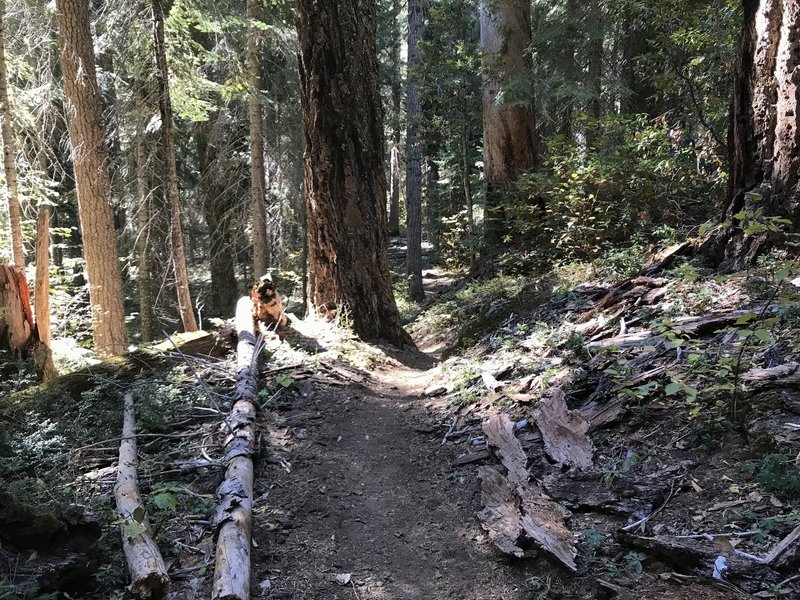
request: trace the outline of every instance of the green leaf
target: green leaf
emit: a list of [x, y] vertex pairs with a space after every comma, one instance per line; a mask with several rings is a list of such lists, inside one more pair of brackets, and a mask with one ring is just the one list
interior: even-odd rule
[[786, 268], [781, 268], [776, 274], [776, 280], [780, 282], [786, 279], [790, 273], [790, 269]]
[[132, 517], [136, 522], [143, 523], [146, 515], [146, 512], [144, 507], [140, 505], [133, 511]]
[[680, 383], [676, 382], [672, 382], [665, 387], [664, 391], [666, 396], [672, 396], [676, 394], [682, 390], [684, 386]]
[[735, 323], [737, 325], [743, 325], [747, 323], [753, 319], [757, 316], [756, 312], [751, 311], [746, 314], [740, 317]]
[[763, 342], [767, 343], [767, 342], [771, 341], [771, 337], [770, 332], [764, 329], [758, 329], [753, 333], [757, 338]]
[[161, 510], [170, 511], [174, 510], [176, 508], [177, 502], [175, 495], [169, 492], [163, 492], [158, 494], [153, 497], [153, 501], [156, 507]]
[[134, 520], [126, 524], [123, 530], [123, 534], [126, 539], [132, 540], [137, 537], [142, 535], [147, 531], [144, 525], [138, 521]]

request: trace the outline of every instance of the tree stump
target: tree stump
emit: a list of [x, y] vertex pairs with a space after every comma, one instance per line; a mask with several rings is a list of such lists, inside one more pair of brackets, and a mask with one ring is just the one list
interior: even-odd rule
[[30, 292], [24, 273], [20, 268], [10, 265], [0, 265], [0, 370], [4, 370], [5, 363], [33, 358], [35, 369], [40, 379], [48, 381], [56, 376], [49, 348], [40, 339], [37, 326], [33, 319], [33, 315], [30, 303]]

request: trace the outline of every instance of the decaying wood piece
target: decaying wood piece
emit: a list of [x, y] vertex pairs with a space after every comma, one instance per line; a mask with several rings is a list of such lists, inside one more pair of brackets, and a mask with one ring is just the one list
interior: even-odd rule
[[782, 572], [797, 571], [800, 567], [800, 526], [798, 526], [785, 538], [769, 552], [765, 558], [765, 562], [773, 568]]
[[254, 474], [252, 457], [255, 451], [256, 433], [255, 421], [258, 402], [256, 348], [253, 305], [250, 298], [242, 297], [237, 304], [236, 323], [238, 333], [237, 356], [237, 376], [234, 405], [225, 423], [228, 433], [225, 443], [225, 478], [216, 493], [215, 511], [212, 520], [217, 536], [215, 568], [212, 589], [212, 599], [217, 600], [248, 600], [250, 593], [250, 556], [252, 525], [253, 486]]
[[[714, 312], [698, 317], [688, 317], [676, 319], [674, 331], [680, 333], [689, 333], [697, 336], [712, 332], [724, 326], [730, 325], [742, 317], [751, 314], [752, 310], [731, 310]], [[612, 346], [623, 348], [636, 346], [659, 336], [658, 331], [646, 330], [645, 331], [629, 333], [591, 342], [585, 345], [589, 348], [606, 348]]]
[[748, 371], [740, 376], [741, 381], [751, 389], [764, 389], [774, 387], [788, 387], [800, 384], [800, 363], [792, 362], [771, 368], [756, 368]]
[[524, 556], [524, 550], [517, 545], [522, 533], [521, 514], [519, 504], [519, 499], [508, 479], [490, 467], [483, 466], [479, 468], [478, 475], [481, 481], [482, 503], [484, 507], [478, 515], [488, 533], [489, 537], [502, 552], [519, 557]]
[[496, 449], [507, 472], [506, 477], [490, 473], [491, 469], [481, 468], [483, 498], [489, 502], [479, 515], [486, 530], [500, 550], [519, 556], [522, 551], [521, 541], [525, 537], [557, 559], [572, 572], [576, 570], [575, 558], [577, 554], [574, 537], [564, 523], [564, 512], [558, 504], [544, 494], [539, 487], [528, 482], [529, 475], [526, 466], [527, 458], [520, 442], [514, 435], [514, 425], [505, 413], [498, 413], [489, 418], [482, 426], [489, 445]]
[[545, 451], [554, 461], [583, 469], [592, 467], [593, 447], [587, 433], [590, 425], [588, 420], [577, 410], [568, 410], [563, 390], [557, 389], [542, 399], [539, 404], [532, 412], [533, 417], [542, 433]]
[[670, 489], [666, 483], [653, 478], [626, 474], [614, 480], [612, 485], [605, 485], [602, 480], [602, 473], [595, 471], [581, 472], [561, 473], [545, 477], [543, 481], [544, 490], [553, 498], [572, 510], [581, 511], [595, 511], [637, 517], [649, 514], [665, 500]]
[[116, 485], [114, 491], [118, 511], [123, 519], [122, 534], [122, 542], [128, 568], [131, 578], [131, 591], [138, 598], [160, 598], [165, 595], [170, 581], [163, 558], [153, 539], [150, 525], [139, 490], [137, 469], [138, 464], [133, 395], [127, 392], [124, 397], [123, 428], [120, 446]]
[[725, 552], [710, 542], [702, 540], [681, 538], [670, 536], [657, 536], [649, 537], [636, 535], [620, 530], [615, 536], [621, 543], [643, 550], [658, 560], [688, 571], [708, 576], [713, 572], [715, 562], [719, 556], [724, 556], [727, 568], [724, 574], [724, 579], [751, 591], [761, 590], [766, 585], [780, 581], [780, 575], [763, 561], [753, 559], [736, 552]]
[[41, 380], [49, 381], [55, 378], [56, 374], [49, 348], [41, 341], [37, 325], [34, 321], [30, 300], [30, 291], [24, 273], [21, 269], [11, 265], [0, 265], [0, 352], [8, 352], [7, 356], [24, 360], [32, 357], [37, 374]]

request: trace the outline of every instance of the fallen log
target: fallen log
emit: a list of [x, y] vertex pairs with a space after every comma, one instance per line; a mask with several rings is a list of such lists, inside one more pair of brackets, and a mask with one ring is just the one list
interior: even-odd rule
[[674, 536], [657, 536], [649, 537], [631, 534], [620, 530], [616, 535], [617, 540], [628, 546], [643, 550], [655, 558], [663, 562], [693, 573], [709, 576], [713, 573], [720, 557], [724, 557], [722, 578], [753, 593], [762, 589], [770, 584], [780, 581], [780, 575], [764, 561], [736, 551], [725, 552], [710, 542], [694, 539], [679, 538]]
[[791, 387], [800, 384], [800, 363], [794, 362], [789, 363], [770, 368], [756, 368], [748, 371], [741, 375], [741, 381], [753, 390], [780, 387]]
[[120, 445], [116, 484], [114, 490], [117, 508], [123, 520], [122, 533], [122, 542], [128, 568], [131, 578], [131, 592], [138, 598], [148, 599], [162, 598], [167, 591], [170, 581], [163, 558], [153, 539], [151, 529], [139, 490], [137, 469], [138, 464], [133, 395], [127, 392], [124, 397], [124, 406], [122, 439]]
[[785, 538], [770, 551], [764, 559], [765, 563], [778, 570], [783, 572], [796, 571], [800, 568], [800, 526], [798, 526]]
[[606, 485], [603, 481], [603, 474], [597, 471], [561, 473], [546, 476], [542, 482], [545, 490], [550, 496], [571, 510], [580, 511], [596, 511], [619, 515], [640, 517], [649, 514], [664, 501], [671, 487], [662, 480], [649, 477], [625, 474], [615, 479], [611, 485]]
[[252, 303], [250, 298], [244, 297], [238, 301], [235, 320], [238, 333], [237, 356], [237, 374], [234, 404], [225, 422], [228, 433], [225, 442], [225, 478], [217, 490], [215, 509], [212, 519], [217, 538], [215, 568], [212, 589], [212, 599], [217, 600], [247, 600], [250, 596], [250, 555], [252, 528], [253, 482], [254, 474], [252, 457], [255, 451], [256, 428], [255, 423], [258, 402], [256, 341]]

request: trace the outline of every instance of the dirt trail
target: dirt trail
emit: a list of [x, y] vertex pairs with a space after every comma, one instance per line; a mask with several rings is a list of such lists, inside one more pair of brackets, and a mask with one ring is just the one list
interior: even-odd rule
[[[523, 563], [510, 563], [496, 553], [476, 520], [481, 495], [474, 477], [465, 477], [450, 466], [454, 451], [441, 443], [443, 432], [441, 417], [425, 408], [427, 401], [421, 395], [430, 378], [431, 359], [423, 355], [405, 355], [372, 373], [364, 384], [338, 388], [315, 387], [304, 397], [300, 395], [282, 416], [287, 419], [286, 457], [291, 465], [288, 470], [266, 463], [259, 473], [254, 536], [259, 546], [254, 552], [253, 578], [269, 598], [394, 599], [518, 599], [530, 597], [525, 591], [525, 580], [533, 575]], [[336, 575], [352, 574], [344, 586], [335, 581]]]

